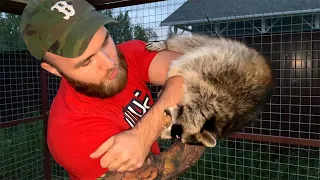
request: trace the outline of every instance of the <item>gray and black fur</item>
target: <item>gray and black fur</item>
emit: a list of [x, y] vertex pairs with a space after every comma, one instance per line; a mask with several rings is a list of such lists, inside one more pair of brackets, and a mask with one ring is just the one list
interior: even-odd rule
[[183, 53], [183, 55], [172, 63], [167, 75], [167, 79], [178, 74], [184, 78], [184, 98], [182, 102], [175, 107], [168, 108], [165, 112], [171, 116], [172, 122], [170, 126], [162, 132], [161, 138], [166, 139], [179, 138], [183, 143], [192, 144], [199, 144], [211, 147], [215, 146], [217, 140], [226, 137], [234, 132], [242, 129], [245, 125], [254, 121], [265, 102], [270, 97], [273, 84], [272, 70], [264, 57], [255, 50], [237, 41], [224, 38], [211, 37], [198, 34], [188, 35], [175, 35], [164, 41], [154, 42], [150, 42], [146, 44], [146, 49], [153, 51], [169, 50]]

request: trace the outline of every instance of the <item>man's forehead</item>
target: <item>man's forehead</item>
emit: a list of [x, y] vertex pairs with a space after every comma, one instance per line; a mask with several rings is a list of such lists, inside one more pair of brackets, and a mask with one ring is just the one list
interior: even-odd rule
[[[82, 59], [87, 58], [93, 54], [90, 51], [93, 49], [97, 50], [98, 47], [100, 49], [103, 44], [108, 36], [109, 38], [109, 33], [106, 29], [105, 27], [101, 27], [93, 36], [93, 37], [87, 47], [83, 54], [78, 57], [78, 58]], [[89, 55], [88, 56], [88, 51], [89, 51]]]

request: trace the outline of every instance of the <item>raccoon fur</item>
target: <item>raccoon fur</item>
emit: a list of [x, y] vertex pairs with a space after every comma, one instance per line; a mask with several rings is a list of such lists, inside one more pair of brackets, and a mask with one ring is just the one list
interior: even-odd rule
[[160, 138], [165, 139], [171, 139], [178, 138], [184, 143], [202, 145], [209, 147], [214, 147], [219, 139], [225, 138], [229, 135], [240, 130], [246, 125], [256, 120], [262, 107], [271, 95], [273, 87], [273, 77], [271, 67], [265, 58], [255, 50], [238, 41], [220, 37], [215, 37], [198, 34], [191, 35], [174, 35], [163, 41], [150, 42], [146, 44], [146, 49], [150, 51], [157, 51], [168, 50], [183, 53], [177, 60], [173, 61], [167, 74], [167, 79], [180, 74], [184, 79], [184, 97], [182, 102], [174, 107], [170, 107], [164, 112], [171, 117], [172, 123], [162, 133]]

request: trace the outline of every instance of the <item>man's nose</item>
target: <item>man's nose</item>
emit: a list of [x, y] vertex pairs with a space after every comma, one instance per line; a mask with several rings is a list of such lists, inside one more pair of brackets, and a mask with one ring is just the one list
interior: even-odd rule
[[100, 65], [99, 63], [99, 68], [104, 71], [110, 69], [114, 67], [114, 59], [113, 59], [109, 56], [108, 55], [108, 54], [102, 51], [101, 50], [98, 54], [99, 61]]

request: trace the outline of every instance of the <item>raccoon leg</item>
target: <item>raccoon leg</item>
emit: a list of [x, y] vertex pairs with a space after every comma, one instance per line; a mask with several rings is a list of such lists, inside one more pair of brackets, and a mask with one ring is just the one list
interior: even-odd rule
[[183, 35], [175, 35], [163, 41], [158, 41], [150, 42], [145, 45], [146, 49], [150, 51], [155, 51], [168, 50], [177, 52], [182, 53], [188, 53], [196, 49], [200, 46], [202, 46], [208, 44], [209, 37], [208, 37], [204, 35], [196, 34], [191, 35], [193, 36]]
[[150, 51], [159, 51], [166, 50], [167, 48], [166, 42], [164, 41], [156, 41], [152, 42], [148, 42], [145, 46], [146, 49]]
[[203, 46], [207, 44], [209, 39], [207, 36], [198, 34], [193, 34], [192, 36], [186, 35], [175, 35], [167, 39], [164, 43], [166, 45], [166, 49], [171, 51], [175, 51], [181, 53], [188, 53], [193, 51], [201, 46]]

